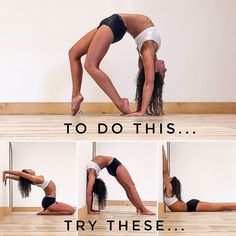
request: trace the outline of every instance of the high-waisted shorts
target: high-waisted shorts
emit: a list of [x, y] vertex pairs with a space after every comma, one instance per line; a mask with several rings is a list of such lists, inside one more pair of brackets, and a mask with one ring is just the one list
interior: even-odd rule
[[125, 34], [127, 30], [127, 28], [121, 16], [117, 14], [114, 14], [102, 20], [97, 28], [98, 29], [103, 25], [107, 25], [111, 30], [113, 34], [114, 38], [112, 43], [115, 43], [121, 40]]
[[54, 197], [50, 197], [46, 196], [42, 199], [42, 206], [45, 210], [46, 209], [56, 202], [56, 199]]
[[108, 167], [107, 165], [107, 170], [109, 174], [115, 177], [116, 177], [116, 173], [117, 169], [121, 164], [121, 162], [115, 158], [114, 158], [110, 165]]
[[187, 204], [187, 208], [188, 212], [195, 212], [198, 204], [199, 204], [200, 201], [196, 199], [193, 199], [189, 201], [185, 204]]

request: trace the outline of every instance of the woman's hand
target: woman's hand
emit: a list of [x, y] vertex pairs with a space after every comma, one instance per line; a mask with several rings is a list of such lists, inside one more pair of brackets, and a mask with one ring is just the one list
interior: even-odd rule
[[145, 116], [145, 113], [144, 113], [140, 111], [136, 112], [132, 112], [127, 115], [128, 116], [137, 116], [135, 117], [140, 116]]
[[100, 212], [100, 210], [96, 210], [92, 209], [93, 210], [88, 211], [88, 214], [99, 214]]
[[6, 186], [7, 180], [6, 171], [3, 171], [2, 178], [2, 180]]

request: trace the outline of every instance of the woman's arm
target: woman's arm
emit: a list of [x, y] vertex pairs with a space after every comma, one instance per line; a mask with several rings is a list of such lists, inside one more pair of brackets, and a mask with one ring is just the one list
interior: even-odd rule
[[13, 175], [7, 175], [9, 171], [3, 171], [2, 178], [2, 179], [6, 186], [7, 180], [8, 179], [17, 180], [18, 182], [19, 178], [20, 177]]
[[88, 173], [88, 180], [87, 185], [86, 198], [88, 213], [89, 214], [91, 214], [93, 211], [92, 207], [93, 205], [93, 188], [95, 181], [96, 177], [94, 172], [90, 171]]
[[19, 181], [19, 177], [11, 175], [7, 175], [6, 177], [5, 175], [5, 181], [4, 179], [5, 186], [7, 183], [7, 179], [9, 179]]
[[141, 56], [139, 56], [138, 61], [138, 66], [139, 70], [142, 70], [144, 66], [143, 67], [143, 62]]
[[164, 146], [162, 146], [162, 150], [163, 164], [163, 175], [167, 175], [169, 178], [169, 170], [168, 163], [165, 151]]
[[18, 176], [8, 175], [7, 174], [6, 179], [9, 179], [19, 181], [19, 177]]
[[31, 175], [21, 171], [11, 170], [5, 170], [4, 172], [3, 170], [3, 175], [5, 179], [7, 177], [5, 177], [7, 174], [13, 176], [20, 178], [18, 177], [22, 177], [31, 181], [34, 182], [38, 183], [38, 182], [40, 183], [41, 182], [37, 176]]
[[143, 116], [147, 112], [147, 108], [150, 102], [152, 96], [154, 85], [154, 77], [155, 79], [154, 70], [154, 55], [152, 50], [148, 48], [147, 48], [143, 50], [142, 55], [142, 66], [140, 62], [139, 65], [140, 67], [143, 66], [145, 74], [145, 80], [143, 88], [142, 97], [142, 102], [140, 111], [135, 112], [128, 114], [131, 116]]
[[163, 164], [163, 177], [164, 185], [166, 189], [166, 193], [168, 197], [172, 197], [173, 193], [172, 192], [172, 186], [170, 182], [169, 170], [168, 163], [165, 151], [164, 146], [162, 146], [162, 150]]

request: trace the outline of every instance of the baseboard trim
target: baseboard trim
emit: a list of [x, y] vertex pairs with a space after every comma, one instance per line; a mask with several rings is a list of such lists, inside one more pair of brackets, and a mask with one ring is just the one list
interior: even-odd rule
[[12, 210], [10, 207], [0, 207], [0, 216], [6, 216], [10, 214]]
[[236, 102], [175, 102], [171, 102], [169, 103], [164, 103], [164, 110], [165, 114], [236, 114]]
[[42, 208], [40, 207], [13, 207], [12, 210], [12, 212], [38, 212], [42, 211]]
[[79, 208], [78, 213], [78, 220], [84, 220], [87, 216], [88, 215], [87, 210], [87, 206], [86, 205], [83, 207]]
[[[0, 103], [0, 115], [70, 115], [70, 103], [64, 102], [55, 102], [25, 103], [18, 102], [20, 103]], [[164, 110], [165, 114], [228, 114], [236, 114], [236, 102], [168, 102], [164, 104]], [[83, 114], [121, 114], [112, 102], [84, 102], [81, 106], [81, 110]], [[136, 108], [136, 105], [133, 101], [130, 104], [130, 108], [133, 112]]]

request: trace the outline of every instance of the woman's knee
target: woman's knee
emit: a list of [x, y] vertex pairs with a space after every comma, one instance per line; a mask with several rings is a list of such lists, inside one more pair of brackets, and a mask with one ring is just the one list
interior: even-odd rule
[[72, 206], [68, 211], [69, 214], [72, 215], [75, 213], [75, 210]]
[[71, 61], [72, 60], [80, 60], [80, 59], [83, 55], [81, 51], [77, 46], [77, 48], [73, 47], [69, 50], [68, 54]]
[[93, 64], [95, 63], [91, 63], [91, 61], [86, 58], [84, 65], [85, 70], [92, 76], [97, 69], [99, 69]]

